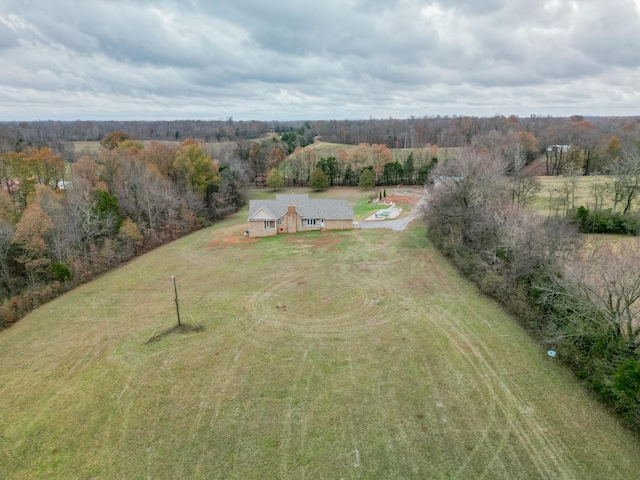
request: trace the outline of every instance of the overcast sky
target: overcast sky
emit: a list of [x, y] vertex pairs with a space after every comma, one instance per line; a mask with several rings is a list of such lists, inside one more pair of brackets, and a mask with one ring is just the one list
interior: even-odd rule
[[394, 118], [431, 115], [640, 115], [640, 0], [448, 0], [439, 2], [427, 0], [237, 0], [131, 1], [105, 0], [0, 0], [0, 120], [151, 119], [221, 119], [250, 120]]

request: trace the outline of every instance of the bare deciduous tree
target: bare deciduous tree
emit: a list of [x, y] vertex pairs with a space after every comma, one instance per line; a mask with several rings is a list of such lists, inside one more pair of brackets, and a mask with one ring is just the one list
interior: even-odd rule
[[512, 189], [512, 199], [515, 204], [519, 206], [524, 206], [528, 204], [532, 198], [541, 188], [540, 183], [537, 178], [533, 173], [523, 170], [527, 160], [525, 148], [518, 142], [514, 159]]
[[599, 246], [592, 252], [573, 262], [567, 264], [566, 280], [574, 293], [573, 302], [582, 302], [592, 306], [603, 315], [591, 317], [590, 320], [599, 322], [601, 326], [611, 330], [615, 335], [623, 339], [634, 349], [640, 346], [640, 268], [640, 243], [624, 241], [614, 245], [608, 244]]
[[612, 185], [614, 206], [613, 208], [615, 212], [619, 204], [623, 203], [623, 213], [626, 214], [631, 210], [632, 204], [640, 191], [640, 155], [634, 153], [632, 154], [625, 154], [620, 160], [612, 162], [609, 168], [609, 173], [613, 176]]

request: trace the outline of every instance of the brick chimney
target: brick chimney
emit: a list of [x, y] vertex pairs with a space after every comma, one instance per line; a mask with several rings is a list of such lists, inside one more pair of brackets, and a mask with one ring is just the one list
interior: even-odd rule
[[295, 205], [289, 205], [287, 208], [287, 213], [291, 215], [295, 215], [296, 211], [296, 209]]

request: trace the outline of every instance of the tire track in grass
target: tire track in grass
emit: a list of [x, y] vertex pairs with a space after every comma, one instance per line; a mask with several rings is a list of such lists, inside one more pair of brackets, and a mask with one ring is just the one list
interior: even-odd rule
[[[507, 428], [501, 430], [499, 449], [495, 449], [495, 443], [490, 437], [491, 433], [498, 430], [500, 419], [499, 413], [500, 408], [496, 399], [495, 393], [492, 389], [488, 389], [485, 397], [489, 400], [484, 404], [487, 415], [485, 425], [479, 438], [460, 469], [462, 470], [474, 461], [474, 458], [484, 452], [492, 453], [493, 457], [486, 470], [492, 465], [510, 436], [510, 432]], [[426, 290], [432, 294], [436, 291], [443, 292], [457, 290], [459, 285], [439, 262], [433, 261], [431, 252], [423, 252], [420, 259], [409, 263], [410, 278], [423, 281], [427, 281]], [[429, 309], [422, 307], [414, 296], [407, 309], [413, 311], [422, 310], [421, 318], [433, 318], [433, 312]], [[427, 360], [421, 364], [421, 368], [426, 378], [438, 378], [438, 372], [433, 372]], [[434, 391], [434, 398], [444, 398], [436, 381], [430, 386]], [[436, 408], [442, 408], [445, 406], [440, 402], [436, 402]], [[486, 389], [488, 385], [484, 382], [478, 387]], [[435, 283], [432, 278], [436, 278], [440, 281]], [[448, 335], [451, 345], [455, 344]], [[438, 328], [437, 321], [431, 320]]]
[[[403, 450], [400, 455], [403, 462], [403, 466], [408, 468], [416, 476], [420, 471], [420, 467], [417, 460], [420, 459], [422, 454], [417, 443], [412, 441], [411, 435], [407, 432], [408, 425], [404, 422], [395, 422], [395, 433], [394, 440], [398, 443]], [[391, 390], [383, 396], [385, 402], [384, 409], [393, 412], [402, 412], [405, 399], [400, 397], [395, 389]]]
[[[495, 361], [486, 345], [474, 334], [459, 321], [455, 322], [451, 320], [448, 309], [440, 309], [440, 316], [454, 335], [449, 335], [447, 331], [442, 328], [442, 324], [433, 321], [434, 326], [440, 330], [466, 359], [487, 387], [491, 398], [503, 398], [492, 386], [492, 382], [497, 382], [506, 397], [495, 405], [504, 413], [512, 431], [527, 450], [531, 461], [541, 473], [548, 470], [545, 465], [536, 460], [540, 456], [537, 448], [532, 445], [531, 436], [535, 437], [544, 450], [547, 450], [547, 457], [557, 464], [558, 471], [568, 472], [569, 468], [565, 465], [561, 465], [566, 457], [566, 449], [563, 445], [558, 448], [555, 444], [536, 423], [524, 417], [531, 434], [527, 433], [524, 428], [520, 426], [511, 412], [518, 409], [521, 404], [514, 393], [501, 379], [485, 358], [488, 357]], [[440, 282], [437, 289], [443, 292], [460, 290], [459, 283], [455, 281], [455, 272], [449, 272], [436, 263], [430, 265], [431, 269], [426, 269], [427, 265], [423, 262], [413, 262], [411, 270], [411, 276], [417, 279], [421, 276], [434, 277], [441, 279], [449, 279], [444, 284]], [[474, 456], [480, 451], [477, 444], [470, 456], [460, 468], [464, 468], [472, 462]], [[504, 444], [508, 438], [510, 430], [502, 433], [500, 445]], [[490, 464], [496, 461], [498, 453], [494, 446], [490, 445], [494, 454]], [[491, 432], [490, 427], [484, 431], [482, 441], [486, 440]], [[479, 359], [484, 366], [481, 371], [472, 359]], [[429, 318], [433, 313], [426, 309], [424, 317]], [[474, 342], [480, 346], [482, 351], [478, 350]], [[467, 352], [471, 349], [472, 355]], [[455, 304], [455, 300], [450, 303]]]
[[[460, 466], [459, 473], [463, 471], [470, 464], [474, 458], [482, 449], [490, 435], [494, 430], [494, 426], [502, 417], [498, 416], [498, 412], [504, 410], [499, 394], [495, 389], [492, 380], [485, 370], [479, 368], [475, 363], [479, 358], [477, 352], [468, 353], [471, 349], [471, 345], [461, 336], [459, 331], [455, 331], [455, 335], [451, 333], [452, 328], [451, 324], [447, 325], [448, 329], [442, 327], [439, 322], [447, 322], [444, 318], [448, 312], [445, 310], [444, 315], [440, 315], [439, 320], [438, 324], [435, 325], [448, 340], [450, 345], [456, 348], [456, 352], [461, 354], [463, 360], [470, 365], [477, 374], [475, 378], [481, 380], [478, 384], [478, 388], [486, 390], [484, 397], [489, 398], [491, 403], [491, 420], [482, 430], [481, 437], [476, 442], [471, 454], [468, 455], [464, 463]], [[510, 430], [502, 430], [500, 444], [503, 444], [510, 433]], [[487, 443], [487, 446], [494, 455], [496, 451], [495, 442]]]
[[[202, 404], [196, 419], [192, 423], [192, 433], [208, 421], [208, 429], [215, 431], [220, 430], [220, 422], [230, 421], [229, 413], [223, 413], [223, 409], [228, 406], [232, 406], [237, 403], [237, 398], [241, 385], [245, 384], [247, 377], [241, 373], [250, 368], [244, 362], [248, 349], [250, 356], [252, 342], [248, 342], [246, 337], [239, 335], [237, 343], [229, 346], [226, 364], [221, 366], [222, 374], [212, 375], [208, 388], [203, 392], [202, 397], [209, 400], [206, 404]], [[192, 459], [200, 459], [193, 470], [207, 472], [209, 458], [198, 451], [196, 455], [190, 455]], [[223, 423], [223, 428], [229, 428], [229, 423]], [[263, 348], [262, 344], [257, 346], [259, 350]], [[202, 449], [203, 446], [193, 445]], [[211, 414], [206, 417], [208, 410]]]
[[[353, 401], [348, 403], [347, 408], [347, 417], [345, 420], [345, 434], [348, 438], [344, 439], [344, 445], [351, 445], [351, 449], [345, 456], [345, 467], [346, 471], [350, 472], [351, 478], [362, 478], [363, 473], [361, 451], [365, 453], [366, 442], [359, 438], [358, 433], [360, 431], [357, 419], [358, 415], [357, 408], [362, 403]], [[347, 361], [349, 375], [348, 378], [351, 385], [350, 387], [353, 391], [357, 391], [361, 386], [354, 370], [354, 362], [351, 347], [347, 345], [345, 354]]]
[[[502, 412], [511, 432], [517, 437], [519, 442], [527, 453], [529, 458], [542, 478], [574, 478], [573, 467], [566, 462], [567, 450], [565, 446], [550, 438], [539, 424], [526, 416], [521, 415], [522, 403], [520, 399], [503, 380], [490, 364], [489, 360], [496, 361], [490, 351], [477, 335], [462, 325], [460, 321], [453, 320], [446, 309], [433, 304], [432, 308], [439, 313], [438, 317], [440, 321], [432, 322], [433, 326], [441, 332], [450, 342], [482, 381], [488, 393]], [[467, 458], [457, 472], [456, 477], [463, 478], [464, 471], [470, 465], [472, 458]], [[425, 307], [425, 316], [429, 316], [429, 309]], [[493, 457], [491, 463], [497, 460]]]
[[[343, 337], [368, 334], [377, 327], [391, 321], [390, 315], [380, 315], [380, 298], [375, 298], [376, 284], [364, 278], [354, 277], [353, 273], [344, 273], [337, 269], [331, 283], [330, 290], [314, 283], [314, 279], [303, 272], [296, 271], [266, 279], [266, 286], [250, 296], [246, 303], [245, 308], [250, 325], [247, 330], [247, 336], [255, 343], [265, 343], [269, 341], [264, 331], [272, 330], [292, 333], [310, 339], [314, 339], [339, 336]], [[312, 294], [317, 297], [317, 305], [308, 313], [299, 309], [297, 305], [301, 302], [306, 306], [310, 300], [308, 296]]]
[[[486, 414], [486, 420], [484, 423], [484, 427], [481, 431], [480, 437], [476, 442], [469, 455], [468, 455], [460, 469], [464, 469], [466, 465], [472, 463], [475, 457], [484, 451], [491, 452], [496, 452], [495, 444], [490, 440], [490, 434], [498, 429], [499, 423], [498, 407], [496, 399], [492, 392], [488, 392], [484, 395], [489, 399], [484, 405]], [[426, 359], [420, 366], [426, 378], [438, 378], [439, 375], [430, 368], [429, 363]], [[443, 399], [447, 396], [442, 394], [437, 381], [430, 384], [436, 399]], [[507, 429], [502, 429], [502, 433], [500, 445], [503, 445], [509, 437], [510, 433]], [[446, 408], [443, 402], [437, 401], [434, 406], [437, 408]], [[478, 387], [486, 389], [486, 386], [482, 384]], [[494, 458], [498, 457], [495, 453]]]
[[[293, 429], [294, 403], [298, 396], [298, 386], [306, 366], [306, 362], [309, 351], [305, 349], [299, 366], [295, 375], [294, 382], [289, 392], [287, 406], [283, 424], [283, 431], [281, 435], [280, 448], [281, 454], [279, 470], [280, 474], [280, 478], [288, 478], [289, 472], [289, 453], [291, 441], [293, 434]], [[307, 391], [308, 389], [309, 382], [307, 382]]]
[[[530, 437], [527, 432], [532, 432], [538, 444], [541, 444], [546, 451], [546, 456], [556, 464], [558, 471], [562, 472], [563, 476], [569, 474], [572, 478], [576, 465], [568, 459], [570, 453], [564, 444], [560, 441], [549, 436], [539, 422], [535, 421], [528, 415], [529, 407], [523, 407], [522, 399], [523, 395], [519, 390], [517, 384], [510, 388], [502, 379], [502, 378], [489, 363], [487, 358], [490, 358], [495, 364], [495, 358], [488, 347], [476, 335], [471, 333], [476, 339], [480, 348], [484, 354], [480, 354], [481, 359], [494, 379], [498, 380], [500, 388], [505, 391], [509, 405], [502, 407], [516, 414], [511, 418], [515, 426], [522, 424], [522, 419], [528, 428], [521, 427], [520, 431], [524, 435], [525, 441], [530, 441]], [[532, 450], [535, 454], [538, 450], [537, 445], [532, 445]], [[517, 418], [521, 421], [515, 424]], [[514, 389], [518, 394], [514, 393]], [[465, 329], [469, 332], [468, 328]]]
[[[217, 370], [212, 371], [208, 386], [202, 390], [197, 412], [194, 416], [189, 430], [192, 437], [196, 437], [196, 432], [208, 423], [208, 428], [216, 432], [221, 410], [236, 397], [238, 390], [237, 386], [238, 380], [241, 376], [237, 373], [243, 369], [242, 356], [245, 343], [245, 338], [239, 337], [235, 344], [227, 346], [228, 355], [216, 357], [220, 360], [226, 357], [226, 364], [219, 366], [221, 374]], [[199, 459], [194, 466], [194, 472], [206, 471], [207, 459], [200, 451], [189, 456], [194, 460]], [[193, 448], [203, 448], [194, 443]], [[231, 391], [232, 395], [227, 394]]]
[[[550, 451], [552, 444], [548, 438], [539, 438], [536, 425], [530, 425], [528, 430], [522, 425], [515, 412], [519, 403], [508, 387], [498, 376], [482, 355], [465, 336], [459, 338], [466, 348], [472, 349], [474, 360], [479, 360], [483, 368], [478, 368], [476, 364], [472, 366], [489, 389], [492, 397], [499, 399], [496, 403], [502, 412], [511, 430], [516, 436], [521, 444], [527, 452], [530, 459], [540, 474], [548, 478], [554, 477], [560, 472], [565, 473], [566, 469], [559, 465], [560, 458], [556, 452]], [[548, 464], [545, 460], [540, 458], [539, 451], [541, 447], [545, 453], [545, 457], [557, 466], [557, 471], [549, 470]], [[459, 470], [461, 475], [468, 464], [464, 463]], [[499, 392], [493, 386], [494, 381], [498, 383]], [[494, 462], [498, 451], [491, 460]]]

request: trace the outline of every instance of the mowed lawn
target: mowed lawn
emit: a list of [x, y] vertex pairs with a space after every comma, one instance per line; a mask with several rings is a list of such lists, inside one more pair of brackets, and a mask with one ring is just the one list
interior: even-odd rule
[[[290, 479], [343, 478], [415, 478], [504, 479], [525, 478], [638, 479], [640, 442], [584, 390], [571, 373], [545, 354], [506, 313], [459, 277], [427, 241], [419, 220], [407, 231], [367, 230], [299, 234], [255, 241], [243, 236], [247, 212], [159, 249], [48, 304], [0, 334], [0, 478], [168, 478]], [[204, 327], [204, 331], [160, 335], [176, 323], [172, 275], [177, 275], [182, 321]]]

